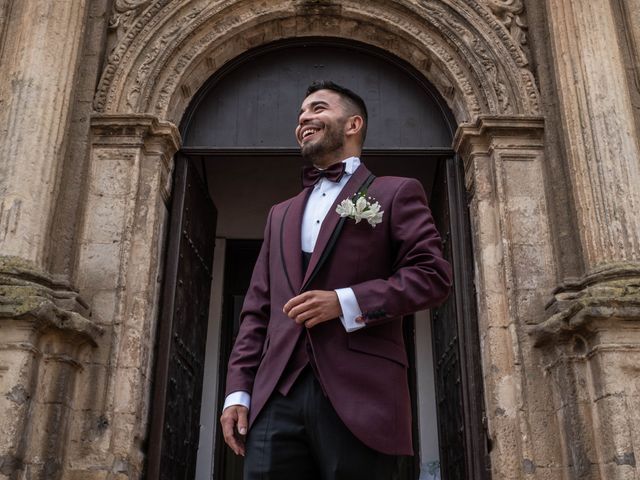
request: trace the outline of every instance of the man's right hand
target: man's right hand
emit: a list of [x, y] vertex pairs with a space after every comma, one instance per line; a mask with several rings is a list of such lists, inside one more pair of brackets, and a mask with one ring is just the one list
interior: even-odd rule
[[236, 455], [245, 455], [245, 440], [248, 427], [248, 408], [240, 405], [231, 405], [224, 410], [220, 419], [224, 438], [227, 445], [233, 450]]

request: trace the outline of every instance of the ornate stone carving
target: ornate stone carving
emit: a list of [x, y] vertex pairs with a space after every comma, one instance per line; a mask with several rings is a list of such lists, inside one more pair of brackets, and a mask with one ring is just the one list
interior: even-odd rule
[[547, 310], [550, 315], [546, 321], [530, 330], [538, 346], [543, 346], [549, 343], [563, 343], [575, 335], [587, 335], [597, 321], [603, 319], [616, 318], [640, 321], [640, 265], [631, 263], [608, 266], [579, 280], [568, 280], [555, 290], [554, 297], [547, 306]]
[[117, 31], [119, 39], [129, 28], [136, 18], [152, 0], [115, 0], [113, 7], [113, 12], [108, 24], [109, 28]]
[[[424, 0], [419, 2], [401, 1], [403, 13], [399, 13], [397, 5], [384, 2], [355, 3], [348, 0], [336, 1], [326, 15], [318, 16], [312, 10], [291, 9], [291, 2], [283, 0], [260, 4], [230, 0], [213, 3], [196, 0], [169, 3], [165, 0], [157, 0], [147, 5], [131, 25], [111, 53], [94, 101], [95, 110], [102, 112], [148, 112], [175, 121], [187, 102], [180, 93], [184, 84], [197, 68], [198, 83], [189, 85], [190, 91], [195, 91], [204, 79], [213, 73], [210, 66], [220, 65], [251, 47], [287, 36], [326, 35], [351, 38], [388, 49], [388, 44], [396, 45], [394, 53], [412, 63], [417, 55], [427, 59], [424, 72], [448, 98], [461, 121], [471, 119], [482, 113], [503, 113], [538, 114], [537, 89], [520, 44], [514, 40], [507, 29], [487, 7], [475, 1], [455, 0], [447, 3]], [[514, 25], [524, 25], [520, 12], [516, 9]], [[379, 42], [380, 37], [397, 39], [392, 42]], [[507, 3], [505, 16], [516, 7]], [[252, 34], [248, 36], [239, 33], [250, 27]], [[175, 116], [168, 110], [177, 109]]]
[[523, 47], [527, 44], [527, 25], [524, 13], [524, 6], [521, 0], [482, 0], [491, 11], [507, 29], [516, 43]]
[[127, 104], [131, 112], [138, 111], [137, 106], [138, 100], [143, 84], [148, 77], [149, 72], [153, 65], [161, 55], [167, 51], [167, 46], [174, 42], [179, 34], [185, 30], [185, 25], [191, 21], [198, 17], [203, 7], [192, 9], [188, 14], [182, 17], [171, 26], [151, 47], [149, 51], [146, 55], [142, 64], [138, 69], [134, 86], [127, 95]]

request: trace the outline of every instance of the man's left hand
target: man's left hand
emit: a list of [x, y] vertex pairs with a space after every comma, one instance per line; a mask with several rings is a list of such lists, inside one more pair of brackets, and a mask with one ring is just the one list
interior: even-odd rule
[[284, 306], [283, 311], [298, 324], [303, 325], [308, 329], [320, 323], [337, 318], [342, 314], [342, 312], [338, 297], [335, 291], [330, 291], [314, 290], [305, 292], [289, 300]]

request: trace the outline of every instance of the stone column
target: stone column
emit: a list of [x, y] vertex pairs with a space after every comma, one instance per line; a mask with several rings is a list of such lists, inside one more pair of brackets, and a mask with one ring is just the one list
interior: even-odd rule
[[78, 411], [71, 425], [67, 467], [64, 478], [103, 479], [109, 472], [118, 474], [114, 478], [139, 478], [143, 468], [146, 452], [140, 441], [146, 438], [152, 374], [154, 368], [153, 355], [161, 280], [161, 256], [165, 222], [168, 217], [167, 206], [173, 155], [180, 145], [180, 136], [175, 125], [144, 114], [96, 115], [91, 120], [91, 146], [83, 214], [78, 240], [75, 283], [92, 308], [94, 320], [105, 332], [98, 340], [96, 353], [83, 373], [83, 382], [77, 393]]
[[557, 287], [547, 309], [547, 320], [531, 329], [531, 333], [543, 356], [542, 365], [553, 385], [553, 403], [560, 429], [565, 478], [614, 480], [637, 478], [636, 453], [640, 440], [640, 383], [640, 203], [640, 150], [636, 136], [630, 92], [612, 4], [609, 0], [546, 0], [555, 76], [576, 218], [582, 245], [585, 274], [581, 279], [567, 279]]
[[86, 0], [14, 0], [9, 8], [10, 16], [6, 21], [0, 73], [0, 250], [3, 254], [28, 260], [41, 269], [44, 265], [59, 168], [65, 149], [65, 134], [68, 124], [79, 51], [83, 40], [83, 26], [86, 15]]
[[526, 479], [535, 471], [542, 478], [557, 478], [560, 461], [558, 435], [549, 428], [554, 417], [553, 406], [549, 399], [551, 391], [542, 371], [534, 366], [537, 353], [527, 333], [529, 328], [544, 319], [544, 305], [555, 281], [554, 260], [545, 191], [544, 152], [544, 123], [540, 117], [480, 117], [474, 124], [460, 125], [453, 146], [465, 162], [466, 182], [470, 197], [470, 214], [473, 235], [479, 330], [481, 343], [488, 435], [492, 441], [491, 460], [493, 479]]
[[618, 264], [638, 264], [640, 259], [640, 151], [636, 135], [625, 65], [610, 0], [546, 0], [557, 89], [565, 137], [565, 142], [579, 229], [584, 255], [585, 270], [588, 275]]

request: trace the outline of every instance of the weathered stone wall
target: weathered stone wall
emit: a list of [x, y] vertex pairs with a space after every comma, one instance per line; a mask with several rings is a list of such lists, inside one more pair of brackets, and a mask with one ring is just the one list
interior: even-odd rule
[[67, 2], [60, 0], [0, 0], [0, 255], [0, 424], [0, 478], [139, 479], [144, 463], [162, 251], [172, 159], [181, 142], [175, 126], [195, 93], [223, 64], [251, 48], [282, 38], [319, 35], [348, 38], [383, 48], [415, 66], [442, 93], [460, 124], [454, 146], [464, 160], [470, 203], [487, 420], [493, 479], [637, 478], [635, 445], [640, 445], [638, 364], [640, 304], [640, 157], [637, 144], [640, 109], [640, 0], [434, 0], [422, 1], [276, 0], [264, 3], [245, 0], [115, 0]]

